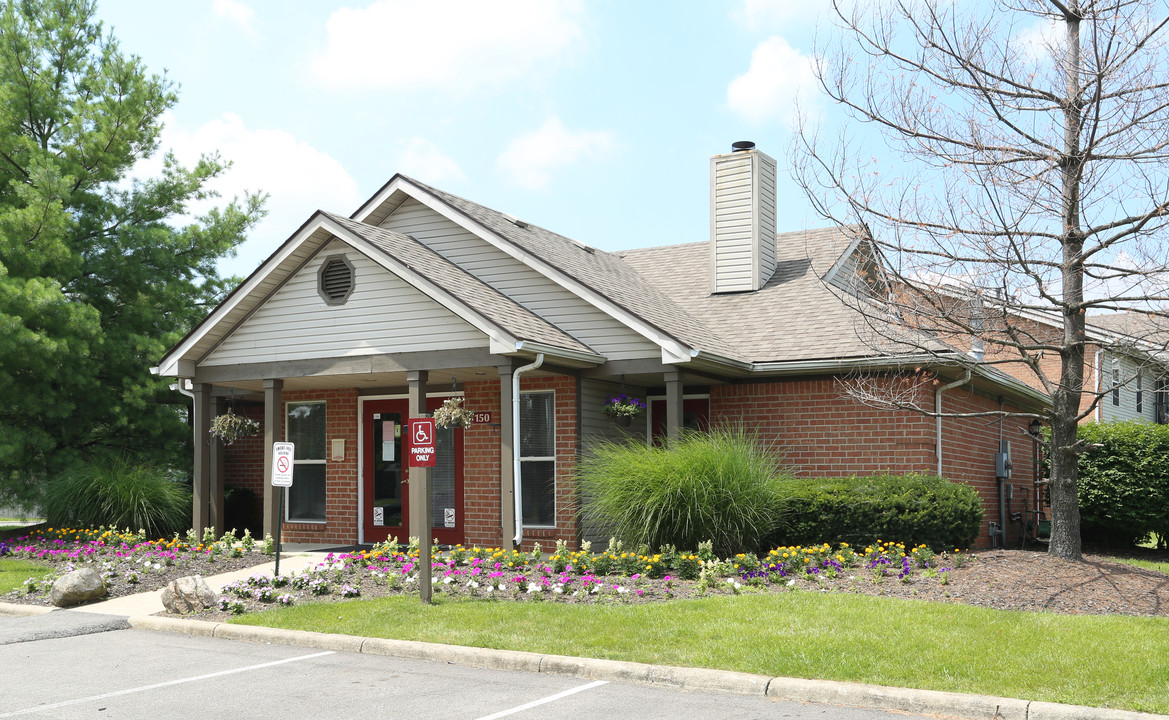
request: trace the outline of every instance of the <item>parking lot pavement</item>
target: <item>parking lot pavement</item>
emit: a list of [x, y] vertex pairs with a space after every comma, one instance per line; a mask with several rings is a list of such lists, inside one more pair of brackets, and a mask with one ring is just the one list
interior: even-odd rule
[[55, 611], [46, 613], [20, 617], [8, 617], [0, 618], [0, 645], [20, 643], [129, 629], [130, 625], [125, 617], [76, 611]]
[[[552, 674], [491, 670], [444, 663], [143, 631], [102, 633], [34, 640], [0, 646], [0, 718], [20, 717], [68, 720], [98, 716], [123, 719], [194, 716], [208, 714], [302, 720], [384, 718], [446, 718], [473, 719], [566, 717], [605, 720], [620, 718], [820, 718], [836, 720], [875, 720], [895, 717], [880, 711], [782, 701], [765, 698], [588, 680]], [[0, 618], [2, 628], [18, 618]], [[897, 713], [898, 720], [913, 716]]]

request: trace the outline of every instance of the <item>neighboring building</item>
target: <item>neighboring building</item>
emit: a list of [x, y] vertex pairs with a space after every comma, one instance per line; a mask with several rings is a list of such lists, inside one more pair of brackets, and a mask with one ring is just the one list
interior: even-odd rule
[[[400, 434], [403, 421], [458, 394], [481, 421], [467, 429], [440, 431], [429, 524], [439, 542], [510, 546], [515, 532], [515, 487], [520, 487], [523, 544], [606, 539], [599, 529], [581, 526], [574, 472], [577, 458], [596, 438], [637, 438], [647, 442], [720, 423], [743, 423], [783, 451], [785, 461], [804, 476], [836, 476], [879, 472], [937, 472], [978, 488], [990, 520], [1000, 521], [1023, 504], [1005, 505], [1012, 484], [1034, 480], [1034, 448], [1024, 432], [1027, 419], [975, 417], [934, 419], [914, 412], [877, 410], [845, 395], [840, 378], [861, 375], [876, 387], [907, 387], [929, 408], [938, 396], [945, 412], [1041, 411], [1049, 405], [1045, 395], [1008, 376], [970, 364], [966, 353], [910, 354], [867, 337], [867, 323], [850, 305], [884, 296], [867, 236], [855, 229], [835, 228], [776, 234], [775, 162], [764, 153], [748, 148], [711, 158], [711, 236], [709, 241], [610, 254], [398, 174], [349, 217], [317, 211], [159, 363], [158, 374], [178, 378], [194, 395], [195, 437], [206, 437], [211, 418], [228, 406], [263, 421], [263, 435], [228, 447], [198, 443], [195, 460], [195, 525], [223, 527], [223, 483], [251, 490], [264, 500], [254, 523], [271, 532], [277, 519], [276, 496], [268, 484], [271, 442], [287, 439], [296, 443], [295, 477], [285, 513], [285, 540], [343, 545], [418, 534], [426, 519], [412, 516]], [[630, 429], [617, 426], [601, 414], [606, 397], [619, 391], [649, 399], [650, 411]], [[996, 455], [1014, 442], [1014, 478], [996, 479]], [[936, 375], [934, 385], [910, 383], [914, 372]]]

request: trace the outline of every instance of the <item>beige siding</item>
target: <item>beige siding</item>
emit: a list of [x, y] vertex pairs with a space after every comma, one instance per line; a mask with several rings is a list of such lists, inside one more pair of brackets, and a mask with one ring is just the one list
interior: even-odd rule
[[[603, 414], [602, 407], [609, 396], [622, 390], [613, 384], [588, 380], [581, 380], [581, 419], [582, 453], [588, 453], [591, 447], [605, 441], [620, 442], [633, 438], [645, 443], [648, 412], [634, 420], [630, 428], [621, 428]], [[580, 528], [581, 539], [594, 542], [594, 551], [600, 551], [607, 543], [611, 534], [604, 525], [589, 517], [587, 513], [582, 517]], [[647, 395], [644, 388], [626, 386], [623, 391], [627, 394], [645, 399]], [[582, 495], [582, 506], [587, 507], [589, 498]]]
[[[488, 339], [484, 334], [425, 295], [340, 241], [335, 240], [297, 273], [202, 361], [203, 366], [405, 352], [488, 347]], [[344, 305], [327, 305], [317, 292], [317, 270], [325, 258], [342, 252], [355, 267], [354, 291]]]
[[714, 292], [732, 292], [757, 290], [772, 276], [776, 265], [776, 162], [762, 152], [750, 151], [718, 156], [711, 159], [712, 279]]
[[613, 360], [660, 356], [658, 346], [552, 281], [417, 201], [410, 198], [381, 223], [381, 227], [412, 236], [446, 258], [608, 358]]

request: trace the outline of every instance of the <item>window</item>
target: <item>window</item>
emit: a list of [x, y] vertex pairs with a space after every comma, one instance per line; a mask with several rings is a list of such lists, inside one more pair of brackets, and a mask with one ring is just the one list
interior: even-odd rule
[[334, 255], [325, 259], [318, 272], [318, 292], [322, 299], [329, 305], [340, 305], [345, 303], [353, 291], [354, 285], [354, 269], [352, 265], [344, 255]]
[[1120, 371], [1118, 361], [1114, 360], [1112, 364], [1112, 406], [1120, 406]]
[[555, 527], [555, 465], [555, 397], [553, 392], [529, 392], [520, 394], [520, 444], [522, 507], [523, 525], [534, 527]]
[[1143, 414], [1143, 372], [1138, 369], [1136, 379], [1135, 410], [1137, 414]]
[[326, 518], [326, 406], [324, 402], [290, 403], [286, 404], [286, 440], [295, 444], [293, 476], [293, 485], [288, 490], [286, 505], [286, 521], [324, 522]]

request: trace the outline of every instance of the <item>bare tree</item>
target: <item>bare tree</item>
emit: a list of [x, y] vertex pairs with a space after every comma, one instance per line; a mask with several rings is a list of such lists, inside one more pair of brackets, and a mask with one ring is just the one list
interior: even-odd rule
[[[818, 49], [818, 75], [823, 91], [856, 121], [882, 132], [894, 157], [879, 159], [846, 133], [826, 143], [823, 131], [806, 121], [796, 140], [795, 173], [820, 214], [841, 224], [867, 224], [893, 291], [879, 309], [860, 303], [878, 329], [888, 313], [970, 353], [971, 362], [1015, 365], [1028, 371], [1034, 385], [1050, 394], [1052, 555], [1080, 559], [1077, 456], [1085, 450], [1077, 441], [1076, 426], [1099, 401], [1084, 383], [1089, 312], [1132, 310], [1157, 321], [1169, 317], [1165, 232], [1169, 207], [1169, 8], [1163, 0], [991, 0], [975, 3], [935, 0], [860, 1], [855, 9], [833, 0], [834, 19], [842, 31], [831, 47]], [[1150, 334], [1140, 352], [1165, 345], [1163, 335]]]

